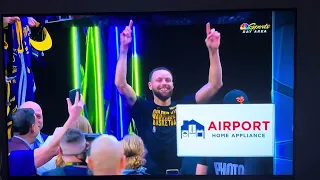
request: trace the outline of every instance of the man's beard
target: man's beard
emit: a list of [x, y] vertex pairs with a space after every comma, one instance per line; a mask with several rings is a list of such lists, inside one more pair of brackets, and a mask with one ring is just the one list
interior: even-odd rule
[[168, 95], [163, 95], [158, 91], [153, 91], [153, 94], [162, 101], [165, 101], [171, 97], [173, 93], [173, 90], [171, 90], [166, 94]]

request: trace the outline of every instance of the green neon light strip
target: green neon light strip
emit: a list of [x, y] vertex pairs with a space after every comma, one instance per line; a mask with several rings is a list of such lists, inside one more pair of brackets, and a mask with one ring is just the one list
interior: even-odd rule
[[79, 58], [78, 40], [78, 34], [77, 27], [72, 27], [71, 30], [71, 36], [72, 58], [72, 70], [73, 84], [73, 88], [79, 88], [79, 66], [78, 62]]
[[133, 30], [133, 47], [132, 62], [134, 70], [134, 77], [135, 91], [138, 96], [141, 96], [140, 87], [141, 86], [140, 81], [140, 70], [139, 59], [137, 53], [137, 43], [136, 32], [136, 28], [134, 25]]
[[96, 107], [94, 109], [95, 130], [97, 134], [98, 131], [99, 133], [99, 121], [100, 123], [98, 116], [99, 112], [98, 105], [98, 99], [97, 86], [98, 88], [97, 81], [97, 69], [95, 45], [94, 39], [95, 40], [93, 28], [89, 26], [88, 31], [90, 30], [89, 38], [89, 42], [88, 47], [91, 54], [90, 61], [92, 60], [93, 66], [93, 79], [92, 77], [93, 83], [93, 87], [89, 87], [94, 89], [93, 95], [92, 93], [90, 97], [90, 98], [94, 97], [94, 103], [89, 105]]
[[134, 65], [134, 60], [132, 55], [131, 66], [131, 79], [132, 77], [131, 82], [132, 87], [136, 94], [135, 87], [135, 78], [134, 73], [135, 75], [134, 70], [135, 70]]
[[141, 96], [140, 87], [140, 78], [139, 73], [140, 75], [139, 60], [138, 55], [135, 53], [134, 55], [133, 53], [132, 60], [134, 72], [134, 89], [137, 95], [137, 96]]
[[[87, 29], [86, 46], [86, 63], [84, 80], [84, 84], [83, 84], [85, 96], [88, 112], [88, 118], [92, 127], [94, 132], [97, 133], [97, 130], [96, 125], [97, 123], [96, 114], [95, 100], [94, 96], [95, 92], [94, 83], [95, 85], [94, 78], [94, 52], [93, 54], [91, 39], [92, 35], [92, 31], [90, 27]], [[90, 81], [87, 80], [90, 79]]]
[[[72, 76], [73, 88], [78, 88], [81, 86], [84, 101], [87, 105], [90, 123], [94, 126], [94, 131], [97, 133], [105, 133], [104, 110], [103, 87], [103, 77], [101, 73], [103, 70], [102, 65], [100, 36], [100, 32], [99, 28], [95, 26], [96, 27], [89, 27], [88, 30], [86, 40], [86, 61], [85, 66], [82, 71], [80, 78], [80, 68], [79, 64], [80, 54], [79, 56], [78, 27], [71, 27], [71, 41], [72, 63]], [[90, 79], [90, 81], [87, 80]]]
[[[137, 53], [137, 48], [136, 33], [136, 29], [137, 28], [133, 27], [133, 49], [131, 65], [132, 79], [132, 83], [131, 81], [134, 90], [137, 96], [141, 96], [141, 85], [140, 76], [141, 78], [140, 70], [139, 57]], [[136, 129], [135, 122], [133, 118], [129, 126], [129, 132], [130, 134], [134, 134], [134, 132]]]
[[[72, 74], [73, 80], [72, 78], [73, 85], [72, 89], [76, 89], [80, 88], [81, 84], [80, 70], [79, 66], [80, 62], [79, 48], [78, 33], [78, 28], [76, 27], [71, 27], [71, 43], [72, 61]], [[82, 116], [84, 116], [84, 111], [82, 111]]]
[[[85, 103], [87, 99], [87, 93], [88, 79], [89, 59], [88, 61], [89, 53], [88, 54], [89, 50], [88, 45], [86, 48], [86, 56], [85, 71], [83, 79], [82, 87], [83, 95], [83, 99]], [[89, 38], [87, 37], [89, 37], [87, 34], [86, 41], [86, 45], [87, 43]], [[89, 33], [89, 32], [90, 31], [86, 32]]]
[[95, 26], [94, 29], [95, 51], [96, 61], [96, 68], [97, 86], [97, 107], [98, 111], [99, 129], [100, 133], [104, 133], [105, 130], [104, 113], [103, 93], [103, 87], [102, 72], [103, 72], [101, 64], [101, 55], [100, 30], [99, 28]]

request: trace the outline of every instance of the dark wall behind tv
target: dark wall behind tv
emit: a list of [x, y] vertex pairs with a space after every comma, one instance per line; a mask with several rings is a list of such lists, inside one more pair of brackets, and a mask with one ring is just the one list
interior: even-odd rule
[[[50, 1], [39, 1], [33, 0], [27, 1], [17, 0], [3, 1], [0, 7], [0, 13], [14, 14], [18, 12], [27, 14], [34, 13], [58, 13], [109, 12], [155, 11], [178, 10], [191, 10], [228, 9], [260, 9], [268, 7], [271, 8], [297, 8], [298, 18], [297, 23], [298, 30], [296, 34], [297, 41], [296, 52], [296, 64], [298, 64], [295, 71], [296, 75], [295, 102], [295, 127], [294, 131], [295, 135], [295, 157], [294, 168], [295, 179], [304, 179], [308, 176], [318, 175], [317, 167], [320, 158], [316, 154], [320, 151], [318, 137], [315, 133], [318, 131], [319, 124], [318, 115], [318, 102], [314, 100], [314, 94], [318, 94], [320, 87], [314, 82], [320, 82], [320, 76], [318, 76], [320, 62], [319, 59], [318, 42], [320, 41], [320, 36], [317, 35], [320, 30], [320, 24], [318, 23], [318, 16], [314, 16], [318, 11], [317, 0], [306, 0], [302, 1], [294, 0], [269, 0], [265, 1], [247, 0], [242, 0], [240, 4], [238, 0], [222, 1], [203, 0], [196, 3], [192, 0], [161, 0], [148, 1], [144, 0], [140, 1], [114, 1], [96, 0], [95, 2], [83, 0], [72, 0], [66, 1], [62, 0]], [[1, 147], [2, 159], [1, 178], [8, 179], [7, 152], [7, 136], [2, 132], [1, 137]], [[4, 113], [5, 109], [5, 103], [1, 103], [0, 108]], [[4, 94], [4, 86], [1, 87], [0, 93]], [[0, 96], [0, 101], [5, 102], [4, 96]], [[4, 79], [4, 73], [0, 73], [0, 79]], [[6, 126], [1, 126], [3, 132], [6, 131]], [[270, 177], [262, 177], [258, 179], [270, 179]], [[311, 29], [310, 22], [314, 22]], [[308, 81], [309, 77], [312, 77], [312, 81]], [[3, 64], [0, 62], [0, 67], [3, 68]], [[1, 58], [3, 56], [2, 51], [0, 51]], [[2, 35], [0, 39], [2, 42]]]

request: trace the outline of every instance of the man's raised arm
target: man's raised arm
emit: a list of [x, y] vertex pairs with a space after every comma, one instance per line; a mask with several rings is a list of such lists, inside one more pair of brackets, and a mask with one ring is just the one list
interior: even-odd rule
[[210, 29], [210, 25], [208, 22], [206, 25], [206, 30], [207, 36], [205, 42], [209, 52], [210, 65], [209, 72], [208, 83], [203, 86], [196, 94], [196, 102], [199, 103], [205, 103], [209, 101], [219, 90], [222, 86], [223, 85], [222, 78], [222, 69], [220, 61], [219, 51], [220, 41], [220, 33], [216, 31], [214, 30], [216, 29]]
[[48, 145], [48, 146], [41, 147], [34, 150], [34, 157], [35, 167], [38, 168], [42, 166], [42, 165], [46, 163], [57, 154], [59, 145], [61, 139], [65, 133], [73, 124], [77, 123], [83, 109], [84, 103], [82, 98], [78, 92], [76, 92], [76, 95], [74, 104], [72, 105], [70, 100], [68, 97], [67, 101], [68, 107], [69, 117], [64, 126], [56, 130], [53, 135], [53, 139], [51, 141]]
[[126, 76], [127, 74], [127, 55], [129, 47], [129, 43], [130, 44], [132, 40], [132, 35], [131, 37], [132, 32], [131, 30], [133, 22], [131, 20], [128, 27], [127, 25], [125, 29], [120, 35], [120, 54], [118, 62], [117, 61], [115, 80], [115, 84], [120, 94], [124, 96], [128, 105], [133, 106], [137, 99], [136, 95], [133, 89], [127, 82]]

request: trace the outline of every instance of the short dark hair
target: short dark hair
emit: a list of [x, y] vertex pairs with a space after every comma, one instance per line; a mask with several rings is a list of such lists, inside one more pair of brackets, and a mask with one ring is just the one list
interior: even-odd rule
[[69, 128], [62, 138], [60, 142], [60, 147], [62, 150], [64, 155], [65, 154], [76, 154], [80, 153], [84, 150], [86, 141], [85, 136], [82, 132], [81, 130], [74, 128]]
[[85, 140], [85, 137], [81, 130], [74, 128], [69, 128], [65, 134], [64, 135], [61, 141], [62, 142], [69, 143], [67, 144], [71, 143], [75, 143]]
[[35, 112], [33, 109], [29, 108], [24, 108], [20, 109], [16, 109], [18, 110], [12, 115], [13, 131], [13, 132], [18, 134], [21, 135], [25, 135], [29, 133], [31, 128], [34, 123], [35, 125], [35, 115], [34, 117]]
[[152, 79], [152, 77], [154, 73], [155, 72], [159, 70], [163, 70], [168, 71], [173, 77], [172, 73], [168, 68], [164, 67], [158, 67], [154, 69], [150, 72], [149, 77], [149, 81], [153, 80]]

